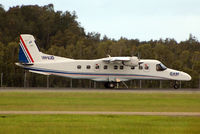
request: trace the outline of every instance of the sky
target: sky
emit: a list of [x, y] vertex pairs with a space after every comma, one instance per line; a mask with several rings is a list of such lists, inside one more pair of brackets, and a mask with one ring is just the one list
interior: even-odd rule
[[194, 35], [200, 42], [200, 0], [2, 0], [0, 3], [5, 7], [3, 8], [7, 10], [11, 7], [18, 5], [37, 5], [41, 6], [46, 5], [52, 3], [55, 11], [68, 11], [72, 12], [75, 11], [78, 18], [77, 20], [86, 32], [96, 32], [100, 33], [103, 37], [105, 35], [109, 38], [113, 38], [117, 40], [123, 37], [130, 39], [139, 39], [140, 41], [159, 40], [160, 38], [164, 39], [168, 38], [172, 38], [179, 42], [184, 41], [188, 39], [190, 34]]

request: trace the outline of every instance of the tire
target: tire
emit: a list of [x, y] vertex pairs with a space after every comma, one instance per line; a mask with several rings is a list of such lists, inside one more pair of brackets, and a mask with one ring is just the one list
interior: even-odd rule
[[107, 81], [104, 85], [105, 88], [109, 88], [108, 82]]
[[174, 86], [174, 89], [177, 89], [181, 86], [178, 84], [174, 84], [173, 88]]
[[111, 82], [106, 82], [104, 85], [105, 88], [114, 88], [115, 87], [115, 83]]
[[115, 86], [116, 85], [112, 82], [111, 82], [107, 85], [109, 85], [109, 88], [114, 88]]

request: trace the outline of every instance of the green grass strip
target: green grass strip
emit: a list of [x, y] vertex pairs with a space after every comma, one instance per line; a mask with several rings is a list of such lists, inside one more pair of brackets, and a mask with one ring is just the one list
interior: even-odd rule
[[168, 92], [160, 93], [145, 93], [131, 92], [127, 93], [115, 92], [48, 92], [42, 91], [40, 92], [0, 92], [0, 111], [114, 111], [137, 112], [200, 112], [200, 93], [166, 93]]
[[199, 134], [200, 130], [200, 117], [186, 117], [176, 116], [172, 117], [164, 116], [131, 116], [109, 115], [0, 115], [0, 134], [21, 134], [25, 133], [32, 134], [87, 134], [131, 134], [135, 133], [144, 134]]

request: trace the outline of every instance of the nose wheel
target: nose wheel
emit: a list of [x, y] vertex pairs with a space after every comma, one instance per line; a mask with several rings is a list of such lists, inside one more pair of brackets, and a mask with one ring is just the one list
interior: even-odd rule
[[181, 87], [180, 86], [179, 82], [175, 81], [173, 87], [175, 88], [173, 89], [177, 89]]
[[105, 88], [113, 88], [117, 85], [113, 82], [107, 82], [104, 84]]

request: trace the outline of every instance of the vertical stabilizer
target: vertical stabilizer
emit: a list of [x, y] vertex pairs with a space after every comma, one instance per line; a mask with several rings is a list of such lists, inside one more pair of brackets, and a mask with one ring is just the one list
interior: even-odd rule
[[28, 34], [21, 34], [20, 37], [20, 41], [19, 48], [20, 46], [19, 53], [19, 61], [20, 63], [29, 64], [33, 64], [35, 62], [40, 62], [41, 60], [41, 55], [38, 48], [35, 43], [35, 40], [33, 36]]

